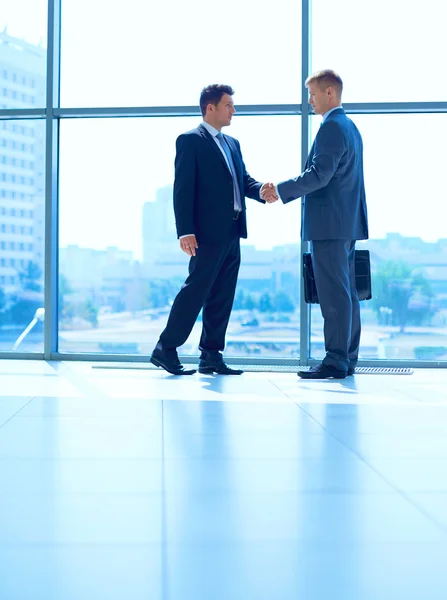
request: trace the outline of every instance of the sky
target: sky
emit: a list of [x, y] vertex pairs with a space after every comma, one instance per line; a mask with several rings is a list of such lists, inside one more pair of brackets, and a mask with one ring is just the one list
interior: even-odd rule
[[46, 47], [47, 43], [47, 0], [0, 0], [0, 31], [7, 27], [8, 34], [24, 39], [30, 43], [35, 44], [42, 42], [42, 45]]
[[[208, 6], [199, 0], [153, 3], [146, 0], [127, 0], [125, 5], [104, 0], [62, 0], [61, 102], [63, 107], [197, 105], [201, 87], [215, 81], [230, 83], [235, 89], [234, 104], [300, 103], [301, 35], [299, 1], [276, 0], [274, 10], [264, 1], [240, 0], [236, 7], [218, 3]], [[100, 249], [114, 245], [141, 258], [141, 224], [143, 203], [154, 200], [158, 189], [173, 183], [175, 140], [179, 134], [200, 124], [200, 117], [182, 118], [107, 119], [63, 120], [61, 126], [60, 217], [60, 243]], [[409, 0], [314, 0], [312, 8], [312, 70], [331, 66], [341, 74], [345, 83], [344, 102], [427, 101], [447, 100], [447, 78], [438, 76], [445, 68], [444, 25], [447, 9], [443, 0], [425, 0], [423, 13], [420, 2]], [[364, 139], [365, 180], [372, 238], [382, 238], [390, 231], [431, 241], [447, 235], [443, 207], [446, 201], [444, 140], [447, 136], [447, 114], [439, 115], [353, 115]], [[239, 138], [248, 172], [259, 181], [272, 180], [276, 182], [300, 174], [300, 117], [253, 117], [236, 115], [233, 124], [224, 132]], [[262, 206], [248, 199], [249, 243], [261, 249], [299, 241], [300, 202]], [[0, 29], [7, 25], [9, 33], [38, 44], [46, 35], [46, 0], [0, 0]], [[262, 34], [267, 26], [278, 32], [264, 44]], [[321, 117], [312, 117], [312, 135], [316, 133]]]

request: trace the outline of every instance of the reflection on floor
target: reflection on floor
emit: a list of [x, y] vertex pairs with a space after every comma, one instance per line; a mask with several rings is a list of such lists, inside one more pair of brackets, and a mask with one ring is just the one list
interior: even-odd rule
[[447, 370], [416, 370], [412, 376], [360, 375], [337, 381], [304, 381], [289, 373], [247, 373], [240, 377], [202, 376], [175, 378], [159, 371], [94, 369], [87, 363], [52, 363], [4, 360], [0, 365], [0, 596], [1, 600], [372, 600], [446, 600], [447, 587]]

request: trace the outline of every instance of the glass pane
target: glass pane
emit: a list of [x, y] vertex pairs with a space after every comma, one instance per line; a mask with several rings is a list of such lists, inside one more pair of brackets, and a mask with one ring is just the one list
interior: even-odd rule
[[426, 0], [422, 3], [418, 1], [376, 0], [372, 2], [360, 2], [356, 0], [312, 0], [312, 30], [311, 41], [312, 71], [330, 67], [339, 72], [344, 82], [343, 100], [347, 102], [442, 101], [447, 100], [447, 79], [442, 74], [445, 69], [445, 21], [442, 17], [445, 5], [441, 0]]
[[0, 14], [0, 109], [15, 109], [45, 107], [45, 100], [46, 84], [45, 80], [46, 70], [47, 6], [47, 0], [2, 0]]
[[45, 121], [25, 120], [0, 121], [0, 275], [0, 351], [35, 352], [43, 352], [44, 286], [44, 212], [45, 150]]
[[[236, 6], [204, 3], [199, 0], [160, 2], [149, 2], [145, 0], [128, 0], [125, 4], [103, 0], [62, 0], [62, 14], [61, 101], [63, 106], [150, 106], [197, 105], [200, 91], [206, 85], [217, 82], [231, 84], [237, 92], [236, 100], [239, 104], [266, 103], [300, 103], [301, 27], [300, 3], [293, 0], [278, 0], [273, 11], [268, 3], [254, 3], [250, 0], [240, 0]], [[262, 41], [267, 30], [278, 32], [278, 36]]]
[[[361, 349], [361, 358], [397, 359], [447, 360], [447, 238], [443, 207], [446, 201], [444, 178], [445, 160], [443, 141], [447, 133], [447, 115], [354, 115], [353, 119], [362, 133], [364, 145], [365, 180], [371, 239], [365, 243], [358, 243], [357, 248], [369, 248], [371, 255], [373, 300], [361, 302], [363, 327]], [[320, 358], [323, 354], [323, 332], [319, 306], [312, 307], [312, 356]]]
[[[75, 352], [150, 353], [165, 325], [171, 304], [187, 274], [188, 257], [180, 251], [176, 237], [172, 201], [173, 169], [176, 136], [200, 123], [196, 118], [155, 118], [151, 119], [105, 119], [63, 120], [61, 125], [60, 204], [60, 315], [59, 350]], [[247, 199], [249, 239], [243, 244], [243, 258], [236, 301], [227, 336], [227, 355], [269, 354], [276, 356], [296, 356], [299, 332], [298, 302], [300, 202], [283, 206], [279, 203], [264, 206]], [[226, 131], [240, 140], [246, 166], [252, 176], [261, 180], [278, 180], [295, 175], [299, 169], [300, 130], [298, 117], [235, 117], [234, 122]], [[191, 336], [180, 352], [196, 355], [201, 326], [200, 316]]]

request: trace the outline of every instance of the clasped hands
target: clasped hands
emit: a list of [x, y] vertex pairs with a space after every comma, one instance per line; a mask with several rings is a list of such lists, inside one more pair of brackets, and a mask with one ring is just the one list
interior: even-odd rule
[[277, 193], [276, 194], [276, 189], [274, 184], [270, 182], [267, 182], [262, 185], [260, 192], [260, 195], [262, 199], [266, 201], [268, 203], [273, 203], [277, 201], [279, 199]]

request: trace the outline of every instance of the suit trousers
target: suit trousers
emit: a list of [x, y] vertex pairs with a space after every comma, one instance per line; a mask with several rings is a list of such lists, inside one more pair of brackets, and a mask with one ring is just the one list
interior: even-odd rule
[[342, 371], [346, 371], [350, 367], [355, 367], [358, 359], [361, 329], [360, 306], [355, 281], [355, 240], [313, 240], [311, 244], [312, 262], [321, 311], [324, 321], [324, 336], [326, 355], [322, 363], [333, 366]]
[[202, 332], [199, 346], [201, 350], [216, 351], [222, 351], [225, 346], [225, 336], [233, 304], [241, 258], [240, 251], [240, 242], [238, 222], [233, 223], [233, 236], [225, 242], [219, 243], [201, 243], [196, 251], [196, 256], [191, 258], [189, 264], [189, 275], [176, 297], [172, 306], [166, 327], [160, 336], [159, 344], [163, 350], [174, 349], [184, 344], [188, 338], [202, 308]]

